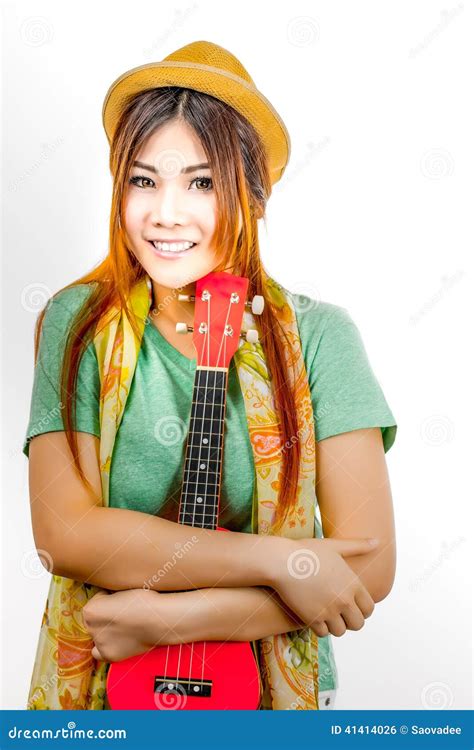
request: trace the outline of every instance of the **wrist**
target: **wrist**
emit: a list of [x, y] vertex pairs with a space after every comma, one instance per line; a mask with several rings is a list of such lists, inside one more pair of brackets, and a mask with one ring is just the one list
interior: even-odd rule
[[294, 540], [285, 537], [271, 536], [261, 538], [263, 543], [258, 550], [261, 557], [260, 562], [260, 585], [272, 588], [277, 591], [282, 581], [288, 573], [288, 569], [287, 565], [289, 556], [295, 547]]

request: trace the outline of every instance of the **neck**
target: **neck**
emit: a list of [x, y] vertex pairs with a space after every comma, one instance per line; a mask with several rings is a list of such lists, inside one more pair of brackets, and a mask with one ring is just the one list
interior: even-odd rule
[[158, 317], [170, 323], [183, 322], [192, 322], [194, 317], [194, 301], [179, 301], [178, 296], [180, 294], [195, 295], [196, 283], [194, 282], [182, 287], [172, 288], [161, 285], [152, 280], [153, 294], [153, 299], [150, 313], [154, 318]]

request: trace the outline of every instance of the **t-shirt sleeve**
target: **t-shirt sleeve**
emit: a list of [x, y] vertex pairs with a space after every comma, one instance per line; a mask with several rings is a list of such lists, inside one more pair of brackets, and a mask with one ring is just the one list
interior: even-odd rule
[[311, 362], [308, 375], [311, 392], [315, 424], [316, 441], [320, 441], [331, 436], [363, 428], [380, 427], [382, 435], [385, 454], [394, 443], [397, 430], [396, 421], [370, 364], [359, 330], [346, 309], [338, 306], [330, 306], [334, 308], [330, 313], [322, 330], [316, 350]]
[[[90, 292], [90, 285], [83, 284], [63, 290], [50, 300], [43, 321], [37, 360], [34, 371], [29, 420], [23, 446], [23, 453], [29, 458], [29, 441], [35, 436], [43, 433], [55, 431], [64, 431], [63, 412], [65, 405], [61, 402], [60, 389], [61, 371], [66, 341], [74, 315], [82, 305]], [[94, 343], [91, 340], [80, 361], [77, 381], [75, 430], [100, 436], [99, 407], [100, 383], [98, 366]]]

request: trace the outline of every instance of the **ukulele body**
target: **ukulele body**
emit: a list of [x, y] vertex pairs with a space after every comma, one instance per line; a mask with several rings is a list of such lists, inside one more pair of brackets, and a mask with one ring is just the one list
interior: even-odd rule
[[[259, 314], [263, 308], [263, 297], [254, 310], [256, 298], [250, 303], [245, 302], [249, 279], [222, 272], [212, 272], [196, 282], [193, 340], [197, 355], [197, 362], [178, 521], [188, 526], [227, 531], [217, 526], [221, 480], [226, 394], [230, 360], [238, 348], [243, 315], [246, 304], [252, 304], [254, 313]], [[243, 709], [256, 710], [259, 706], [261, 690], [260, 671], [250, 642], [228, 641], [204, 641], [156, 647], [145, 653], [111, 664], [107, 676], [106, 691], [110, 707], [115, 710], [206, 710]], [[247, 340], [254, 343], [256, 338], [247, 332]], [[188, 327], [178, 323], [177, 328], [182, 325], [187, 333]]]
[[[261, 695], [261, 682], [252, 647], [249, 642], [229, 641], [199, 641], [197, 642], [155, 647], [151, 651], [111, 664], [107, 676], [106, 691], [110, 708], [115, 710], [257, 710]], [[131, 678], [133, 682], [133, 691], [129, 690]], [[224, 528], [218, 527], [218, 531], [229, 531]]]

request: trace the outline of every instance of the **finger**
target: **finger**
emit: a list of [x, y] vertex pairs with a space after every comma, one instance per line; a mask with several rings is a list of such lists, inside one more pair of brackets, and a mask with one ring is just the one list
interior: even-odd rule
[[99, 651], [95, 645], [94, 646], [91, 652], [92, 657], [98, 660], [103, 660]]
[[339, 637], [343, 635], [346, 631], [346, 625], [342, 617], [339, 615], [327, 620], [326, 621], [329, 632], [333, 634], [334, 636]]
[[368, 539], [330, 539], [330, 541], [336, 549], [343, 557], [366, 554], [374, 550], [378, 544], [378, 540], [374, 543]]
[[365, 619], [371, 616], [375, 608], [375, 604], [374, 601], [369, 593], [366, 588], [362, 586], [359, 588], [354, 596], [355, 603], [356, 603]]
[[108, 596], [109, 594], [109, 592], [104, 590], [100, 590], [90, 599], [97, 598], [103, 596]]
[[358, 606], [355, 605], [354, 607], [344, 607], [341, 611], [341, 615], [346, 625], [347, 629], [355, 631], [360, 630], [363, 626], [365, 622], [364, 616]]
[[326, 622], [322, 621], [324, 622], [313, 623], [312, 628], [312, 629], [318, 637], [323, 637], [327, 636], [329, 632], [328, 629]]

